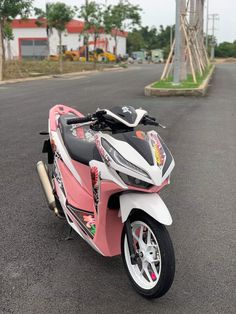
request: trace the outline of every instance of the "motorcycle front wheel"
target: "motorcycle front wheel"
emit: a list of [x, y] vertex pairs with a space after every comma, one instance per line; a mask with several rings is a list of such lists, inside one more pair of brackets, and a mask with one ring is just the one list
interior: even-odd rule
[[132, 285], [138, 293], [148, 298], [158, 298], [164, 295], [168, 291], [172, 284], [175, 272], [175, 259], [173, 246], [167, 229], [161, 224], [148, 215], [143, 212], [137, 212], [130, 217], [131, 229], [132, 229], [133, 243], [136, 255], [136, 263], [132, 264], [127, 238], [126, 230], [124, 227], [122, 234], [121, 245], [122, 259]]

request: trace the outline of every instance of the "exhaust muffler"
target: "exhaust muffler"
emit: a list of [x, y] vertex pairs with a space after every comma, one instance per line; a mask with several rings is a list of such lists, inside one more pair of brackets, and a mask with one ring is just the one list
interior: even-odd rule
[[40, 160], [37, 164], [37, 170], [40, 180], [45, 196], [49, 207], [58, 217], [59, 215], [59, 213], [57, 208], [56, 205], [55, 197], [54, 196], [52, 186], [49, 179], [48, 173], [46, 169], [45, 164], [41, 161]]

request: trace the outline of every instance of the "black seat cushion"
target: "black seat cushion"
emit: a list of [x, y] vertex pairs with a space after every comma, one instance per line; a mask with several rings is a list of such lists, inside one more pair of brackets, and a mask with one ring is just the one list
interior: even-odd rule
[[67, 125], [67, 120], [74, 117], [74, 115], [72, 114], [67, 114], [61, 116], [58, 121], [59, 126], [62, 136], [65, 145], [71, 158], [83, 164], [88, 165], [91, 160], [95, 160], [102, 161], [102, 159], [98, 151], [95, 143], [86, 141], [86, 140], [73, 135], [71, 130], [72, 126], [71, 125]]

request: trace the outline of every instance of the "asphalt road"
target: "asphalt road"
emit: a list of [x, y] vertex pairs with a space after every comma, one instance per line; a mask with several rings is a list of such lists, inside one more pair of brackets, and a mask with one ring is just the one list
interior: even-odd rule
[[[157, 79], [161, 73], [161, 65], [139, 65], [119, 72], [99, 73], [75, 78], [38, 81], [0, 86], [0, 203], [1, 215], [0, 224], [1, 232], [0, 275], [1, 285], [0, 313], [40, 314], [49, 313], [104, 313], [228, 313], [235, 313], [236, 305], [236, 265], [235, 261], [236, 225], [235, 213], [236, 199], [236, 65], [218, 65], [208, 96], [204, 98], [147, 98], [143, 96], [143, 86]], [[176, 165], [172, 178], [172, 184], [166, 188], [162, 195], [173, 216], [174, 223], [169, 229], [174, 244], [176, 255], [176, 275], [172, 288], [163, 298], [149, 301], [139, 296], [131, 287], [124, 271], [120, 257], [106, 258], [99, 255], [74, 233], [74, 241], [64, 241], [69, 229], [64, 221], [57, 220], [46, 206], [35, 168], [36, 162], [42, 158], [41, 151], [42, 139], [37, 132], [47, 129], [48, 109], [56, 103], [65, 103], [73, 106], [85, 113], [93, 111], [97, 106], [106, 107], [123, 104], [129, 104], [146, 108], [169, 128], [160, 131], [176, 159]]]

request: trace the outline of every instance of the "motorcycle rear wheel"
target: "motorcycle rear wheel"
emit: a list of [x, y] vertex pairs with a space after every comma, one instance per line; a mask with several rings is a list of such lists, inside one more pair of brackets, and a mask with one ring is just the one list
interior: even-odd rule
[[122, 234], [121, 245], [122, 259], [132, 285], [138, 293], [147, 298], [158, 298], [164, 295], [168, 291], [172, 284], [175, 272], [175, 259], [173, 246], [167, 229], [161, 224], [145, 213], [139, 211], [130, 217], [134, 247], [137, 259], [137, 264], [132, 265], [127, 239], [126, 230], [124, 227]]

